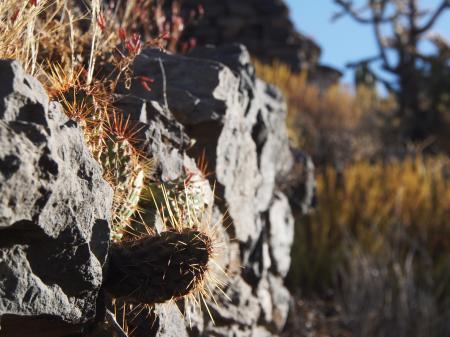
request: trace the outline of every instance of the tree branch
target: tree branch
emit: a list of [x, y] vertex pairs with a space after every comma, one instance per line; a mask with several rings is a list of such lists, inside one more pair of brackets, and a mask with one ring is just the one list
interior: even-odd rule
[[386, 49], [384, 45], [382, 40], [382, 36], [380, 28], [381, 20], [384, 15], [385, 10], [386, 6], [385, 7], [386, 2], [383, 2], [383, 4], [381, 8], [380, 7], [380, 11], [378, 14], [373, 8], [373, 16], [372, 16], [374, 32], [379, 53], [383, 62], [384, 66], [385, 69], [391, 72], [393, 71], [393, 68], [390, 63], [386, 53]]
[[362, 59], [361, 59], [358, 61], [350, 62], [345, 65], [348, 68], [355, 68], [362, 64], [368, 64], [376, 61], [381, 59], [381, 57], [380, 55], [376, 55], [376, 56], [369, 57]]
[[450, 0], [444, 0], [439, 6], [429, 19], [422, 27], [418, 28], [416, 32], [417, 34], [421, 34], [427, 31], [431, 28], [442, 13], [445, 9], [450, 8]]
[[[332, 19], [335, 20], [339, 18], [345, 14], [346, 13], [350, 15], [354, 20], [360, 23], [367, 24], [374, 24], [373, 17], [362, 17], [360, 13], [353, 7], [352, 1], [344, 0], [335, 0], [333, 1], [344, 10], [342, 11], [344, 12], [335, 14]], [[384, 18], [380, 18], [380, 23], [387, 23], [394, 19], [398, 16], [398, 13], [394, 13], [394, 14], [388, 17]], [[383, 6], [384, 8], [384, 3]]]
[[[398, 91], [394, 88], [393, 84], [386, 79], [383, 78], [373, 70], [369, 67], [368, 68], [368, 69], [370, 73], [375, 79], [377, 81], [383, 84], [388, 91], [394, 93], [398, 93]], [[367, 64], [368, 65], [373, 62], [377, 61], [381, 59], [381, 55], [378, 55], [371, 57], [360, 60], [355, 62], [347, 63], [346, 66], [348, 68], [356, 68], [361, 65], [363, 64]]]
[[391, 93], [398, 94], [398, 90], [395, 89], [393, 84], [389, 81], [387, 79], [383, 78], [373, 70], [369, 67], [368, 70], [371, 75], [376, 79], [374, 80], [382, 84], [383, 84], [387, 91]]

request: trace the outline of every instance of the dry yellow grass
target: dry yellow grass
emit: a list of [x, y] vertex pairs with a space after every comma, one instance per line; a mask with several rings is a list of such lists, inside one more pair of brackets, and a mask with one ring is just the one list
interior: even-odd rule
[[287, 123], [292, 144], [309, 152], [317, 165], [317, 210], [297, 219], [290, 274], [288, 281], [294, 290], [300, 289], [303, 296], [333, 294], [333, 299], [343, 310], [346, 322], [350, 322], [354, 335], [369, 336], [447, 336], [450, 296], [450, 159], [445, 156], [426, 158], [420, 155], [390, 162], [377, 161], [373, 158], [383, 158], [397, 141], [395, 131], [398, 121], [394, 117], [395, 99], [378, 97], [373, 90], [361, 87], [353, 91], [338, 85], [324, 89], [308, 83], [306, 73], [295, 74], [282, 64], [264, 65], [256, 62], [257, 74], [267, 81], [279, 87], [284, 95], [289, 109]]
[[45, 9], [45, 2], [40, 2], [34, 5], [29, 1], [17, 1], [8, 0], [0, 2], [0, 58], [17, 59], [22, 61], [24, 69], [32, 74], [36, 72], [39, 42], [45, 33], [39, 30], [39, 14]]
[[432, 262], [425, 270], [436, 284], [445, 287], [439, 290], [449, 292], [448, 286], [450, 261], [450, 182], [448, 175], [450, 167], [450, 160], [446, 157], [425, 158], [417, 157], [389, 163], [362, 161], [347, 167], [340, 172], [329, 166], [317, 177], [317, 195], [318, 207], [315, 212], [303, 218], [297, 229], [294, 256], [293, 272], [297, 281], [306, 282], [309, 288], [319, 284], [331, 286], [333, 270], [344, 261], [343, 257], [354, 249], [361, 249], [367, 254], [386, 260], [394, 248], [403, 259], [411, 252], [418, 252]]

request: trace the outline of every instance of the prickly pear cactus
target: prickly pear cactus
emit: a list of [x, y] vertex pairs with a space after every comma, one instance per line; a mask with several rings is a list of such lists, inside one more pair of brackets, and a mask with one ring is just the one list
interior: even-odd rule
[[211, 238], [198, 230], [186, 229], [180, 232], [172, 231], [166, 231], [159, 234], [132, 241], [113, 244], [110, 249], [109, 269], [106, 278], [105, 288], [113, 297], [132, 303], [144, 303], [148, 304], [163, 303], [173, 299], [177, 299], [190, 293], [202, 282], [208, 267], [212, 252], [212, 245]]

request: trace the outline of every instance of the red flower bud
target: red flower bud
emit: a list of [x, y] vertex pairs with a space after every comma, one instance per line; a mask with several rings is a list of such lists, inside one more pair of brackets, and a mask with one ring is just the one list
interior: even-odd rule
[[203, 5], [199, 4], [197, 9], [200, 16], [203, 16], [205, 12]]
[[138, 78], [140, 82], [142, 86], [143, 86], [145, 90], [150, 91], [151, 91], [150, 84], [154, 82], [154, 79], [151, 78], [146, 76], [137, 76], [137, 80]]
[[106, 27], [106, 22], [103, 12], [101, 12], [103, 11], [99, 12], [97, 20], [98, 26], [100, 27], [101, 31], [104, 31]]
[[121, 41], [124, 42], [126, 39], [126, 32], [124, 28], [122, 27], [120, 27], [118, 31], [118, 34]]

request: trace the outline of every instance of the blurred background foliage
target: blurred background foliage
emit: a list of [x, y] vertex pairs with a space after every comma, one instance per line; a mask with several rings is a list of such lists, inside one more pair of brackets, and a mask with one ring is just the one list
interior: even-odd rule
[[381, 98], [374, 89], [363, 85], [358, 86], [354, 93], [351, 88], [336, 84], [323, 88], [308, 81], [307, 72], [297, 73], [291, 72], [288, 66], [278, 63], [266, 65], [255, 61], [258, 76], [279, 88], [284, 95], [288, 106], [288, 113], [287, 122], [289, 134], [293, 147], [301, 148], [310, 154], [316, 166], [331, 164], [335, 165], [347, 163], [353, 160], [371, 157], [379, 154], [382, 140], [381, 134], [389, 131], [384, 129], [394, 117], [396, 106], [395, 98], [391, 96]]
[[[336, 331], [311, 336], [450, 336], [450, 71], [450, 49], [448, 44], [436, 35], [429, 39], [436, 47], [433, 55], [416, 55], [412, 80], [416, 81], [414, 88], [387, 90], [382, 95], [376, 86], [379, 82], [369, 64], [365, 62], [351, 65], [355, 70], [355, 87], [351, 88], [338, 84], [324, 87], [310, 79], [307, 72], [295, 73], [281, 63], [265, 64], [256, 62], [257, 75], [275, 85], [284, 93], [288, 106], [287, 122], [292, 148], [302, 148], [311, 155], [316, 166], [316, 186], [317, 208], [310, 213], [297, 217], [291, 269], [288, 279], [289, 286], [301, 299], [312, 298], [333, 302], [333, 307], [342, 317], [347, 333], [340, 334]], [[411, 102], [407, 96], [412, 94], [418, 96]]]

